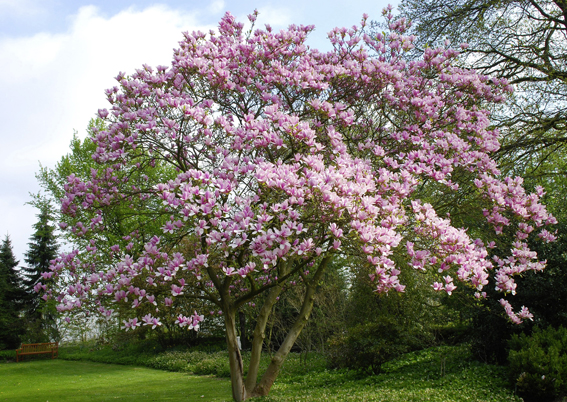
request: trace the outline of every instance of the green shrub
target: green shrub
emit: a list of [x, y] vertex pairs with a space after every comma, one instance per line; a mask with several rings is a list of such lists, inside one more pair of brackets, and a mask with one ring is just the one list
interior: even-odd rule
[[215, 353], [209, 354], [204, 358], [198, 360], [195, 364], [191, 366], [191, 370], [194, 374], [203, 375], [214, 375], [218, 377], [223, 377], [227, 378], [230, 377], [230, 371], [227, 353], [225, 352], [217, 352]]
[[144, 365], [151, 368], [170, 371], [187, 372], [188, 362], [186, 356], [188, 354], [181, 352], [165, 352], [165, 353], [152, 357], [147, 360]]
[[511, 379], [519, 394], [531, 398], [548, 399], [567, 396], [567, 329], [561, 327], [557, 329], [550, 327], [544, 330], [535, 328], [531, 336], [521, 335], [514, 335], [509, 343], [510, 347], [509, 358]]
[[398, 326], [386, 319], [380, 321], [363, 324], [350, 328], [346, 334], [334, 337], [330, 340], [328, 352], [329, 364], [332, 368], [351, 368], [374, 374], [380, 373], [383, 364], [395, 358], [412, 349], [412, 336]]
[[0, 350], [0, 362], [15, 361], [16, 359], [16, 353], [14, 349], [10, 350]]

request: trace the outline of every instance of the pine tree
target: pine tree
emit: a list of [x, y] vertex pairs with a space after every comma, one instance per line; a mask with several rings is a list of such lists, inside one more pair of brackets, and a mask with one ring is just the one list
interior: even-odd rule
[[56, 258], [58, 249], [55, 233], [55, 227], [49, 224], [52, 220], [49, 204], [45, 204], [40, 207], [40, 212], [38, 215], [38, 221], [32, 226], [35, 230], [28, 244], [28, 250], [25, 256], [25, 260], [27, 267], [22, 268], [24, 288], [28, 296], [26, 316], [27, 326], [27, 336], [29, 342], [42, 342], [52, 340], [58, 336], [55, 314], [55, 311], [42, 300], [40, 294], [33, 289], [39, 281], [46, 284], [46, 280], [42, 278], [42, 273], [49, 271], [50, 261]]
[[[55, 231], [55, 227], [49, 224], [52, 219], [49, 210], [49, 205], [41, 206], [40, 212], [38, 215], [38, 220], [33, 226], [35, 231], [31, 237], [28, 245], [29, 249], [25, 255], [25, 261], [28, 266], [21, 269], [25, 277], [23, 281], [27, 292], [31, 294], [38, 295], [34, 290], [34, 286], [39, 282], [43, 282], [41, 274], [45, 272], [49, 272], [50, 261], [57, 257], [58, 246], [56, 240]], [[37, 308], [40, 298], [36, 296], [35, 307]]]
[[22, 336], [24, 332], [24, 321], [22, 317], [23, 312], [27, 298], [24, 290], [22, 281], [16, 269], [19, 263], [14, 256], [10, 239], [7, 234], [0, 247], [0, 349], [10, 349], [18, 347]]

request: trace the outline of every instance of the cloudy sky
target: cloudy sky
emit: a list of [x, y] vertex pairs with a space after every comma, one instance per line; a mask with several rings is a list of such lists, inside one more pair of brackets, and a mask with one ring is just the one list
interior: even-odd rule
[[183, 31], [201, 30], [206, 31], [214, 27], [225, 12], [229, 11], [243, 22], [254, 9], [261, 11], [258, 23], [281, 29], [290, 24], [314, 24], [317, 28], [308, 41], [312, 47], [329, 50], [325, 34], [335, 26], [351, 26], [359, 22], [363, 13], [368, 13], [373, 20], [380, 20], [382, 8], [393, 1], [377, 0], [289, 0], [285, 1], [269, 0], [110, 0], [98, 1], [76, 0], [0, 0], [0, 236], [10, 235], [16, 257], [22, 262], [38, 211], [26, 204], [30, 199], [29, 194], [40, 190], [35, 177], [40, 165], [51, 167], [66, 153], [74, 131], [82, 138], [88, 123], [98, 109], [107, 107], [103, 89], [114, 86], [114, 78], [119, 71], [131, 72], [145, 63], [152, 65], [167, 65]]

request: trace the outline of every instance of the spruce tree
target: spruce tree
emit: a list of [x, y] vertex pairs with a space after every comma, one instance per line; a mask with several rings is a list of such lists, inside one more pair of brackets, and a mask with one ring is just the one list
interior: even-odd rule
[[34, 231], [28, 244], [28, 250], [25, 254], [25, 261], [27, 266], [22, 268], [24, 288], [28, 296], [27, 310], [26, 312], [27, 332], [26, 337], [28, 342], [43, 342], [51, 340], [58, 337], [55, 314], [55, 310], [49, 306], [41, 299], [41, 295], [33, 289], [39, 281], [46, 285], [46, 280], [42, 278], [42, 273], [49, 271], [50, 261], [56, 258], [58, 249], [55, 233], [55, 227], [49, 223], [52, 221], [49, 204], [45, 204], [40, 207], [40, 212], [38, 215], [38, 221], [33, 225]]
[[22, 316], [27, 297], [23, 287], [22, 281], [16, 270], [19, 262], [15, 258], [9, 236], [7, 234], [0, 247], [0, 350], [17, 348], [20, 344], [21, 338], [24, 332], [24, 320]]

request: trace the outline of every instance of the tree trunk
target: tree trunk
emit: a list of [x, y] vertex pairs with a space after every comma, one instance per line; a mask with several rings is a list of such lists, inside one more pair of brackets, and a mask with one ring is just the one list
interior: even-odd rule
[[296, 320], [280, 347], [272, 359], [265, 373], [260, 381], [252, 391], [251, 396], [267, 396], [286, 358], [306, 323], [313, 308], [315, 294], [318, 283], [321, 279], [331, 257], [326, 257], [321, 262], [313, 278], [306, 282], [306, 290], [302, 307]]
[[269, 290], [267, 297], [259, 313], [256, 324], [252, 341], [251, 354], [250, 362], [248, 372], [246, 379], [246, 389], [250, 395], [256, 386], [262, 349], [265, 336], [265, 329], [273, 306], [276, 302], [278, 297], [281, 293], [283, 287], [281, 284], [275, 286]]
[[240, 336], [241, 344], [241, 350], [247, 350], [249, 347], [248, 343], [248, 339], [246, 335], [246, 318], [244, 312], [240, 311], [239, 312]]
[[229, 308], [225, 308], [224, 314], [227, 345], [228, 349], [231, 378], [232, 392], [233, 399], [238, 402], [246, 400], [250, 395], [247, 393], [244, 381], [244, 371], [242, 357], [239, 349], [236, 328], [236, 313], [234, 309]]

